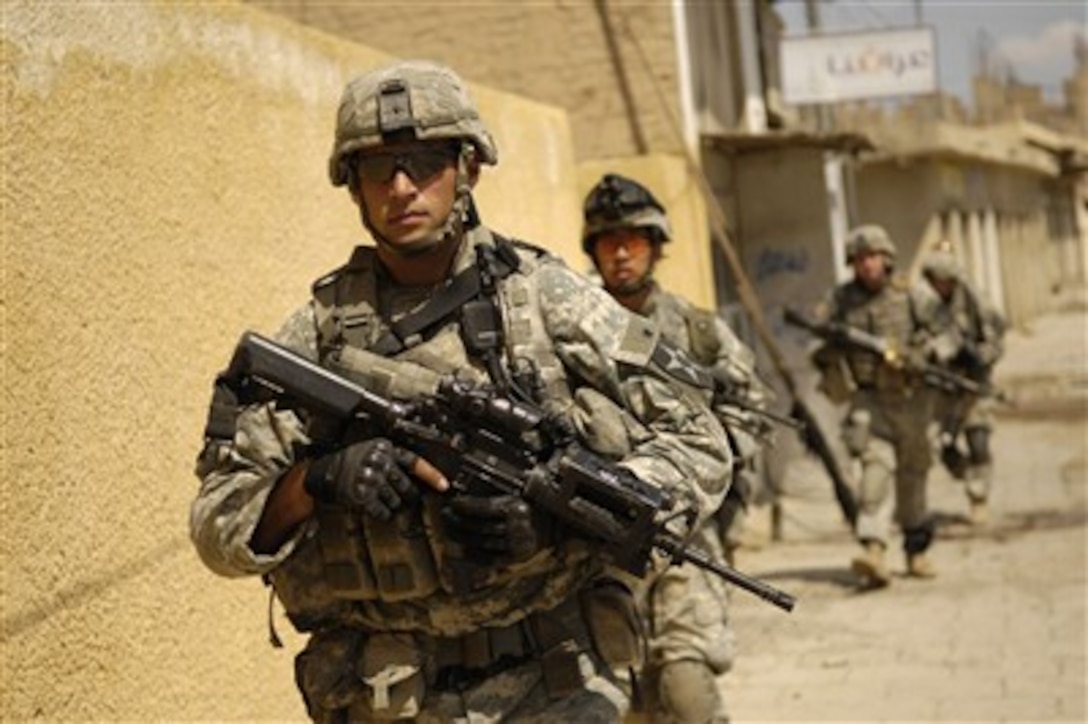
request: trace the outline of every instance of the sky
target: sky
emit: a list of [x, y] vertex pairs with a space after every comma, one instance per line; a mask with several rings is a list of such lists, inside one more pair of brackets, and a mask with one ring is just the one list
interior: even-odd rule
[[[1012, 70], [1018, 81], [1042, 86], [1046, 97], [1055, 101], [1061, 98], [1061, 84], [1072, 72], [1074, 64], [1073, 39], [1077, 34], [1088, 37], [1088, 0], [920, 0], [922, 22], [936, 29], [939, 81], [942, 89], [970, 102], [970, 79], [979, 66], [980, 49], [989, 45], [991, 62]], [[911, 0], [822, 0], [819, 5], [821, 23], [826, 31], [871, 30], [913, 26], [916, 15], [915, 2]], [[780, 0], [775, 6], [785, 22], [788, 35], [807, 34], [804, 0]]]

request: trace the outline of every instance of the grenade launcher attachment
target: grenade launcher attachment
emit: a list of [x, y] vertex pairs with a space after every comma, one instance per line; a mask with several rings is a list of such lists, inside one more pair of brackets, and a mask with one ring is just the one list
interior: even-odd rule
[[444, 377], [433, 394], [406, 401], [385, 398], [255, 333], [247, 332], [240, 339], [229, 367], [220, 380], [234, 387], [242, 401], [274, 400], [278, 406], [302, 411], [315, 438], [335, 445], [363, 436], [381, 435], [431, 462], [449, 479], [453, 488], [476, 494], [514, 494], [551, 515], [567, 529], [598, 547], [615, 565], [637, 576], [645, 576], [652, 562], [654, 549], [667, 555], [673, 564], [688, 562], [713, 573], [784, 610], [791, 611], [796, 601], [791, 595], [729, 567], [689, 543], [668, 525], [679, 517], [691, 522], [694, 511], [676, 510], [671, 495], [578, 443], [569, 429], [530, 404], [508, 397], [488, 386]]

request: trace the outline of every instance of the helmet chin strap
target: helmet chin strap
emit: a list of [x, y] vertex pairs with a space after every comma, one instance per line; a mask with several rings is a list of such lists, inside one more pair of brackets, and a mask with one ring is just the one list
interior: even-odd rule
[[469, 174], [469, 157], [474, 151], [470, 144], [462, 143], [457, 163], [456, 186], [456, 196], [450, 212], [444, 224], [433, 233], [408, 245], [392, 243], [378, 232], [371, 222], [366, 205], [361, 199], [359, 204], [361, 221], [378, 245], [390, 253], [404, 257], [413, 257], [422, 256], [440, 247], [458, 243], [462, 237], [471, 205], [471, 186]]

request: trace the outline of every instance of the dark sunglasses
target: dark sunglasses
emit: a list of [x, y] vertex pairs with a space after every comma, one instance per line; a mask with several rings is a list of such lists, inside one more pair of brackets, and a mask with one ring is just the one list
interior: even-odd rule
[[356, 165], [360, 178], [371, 183], [387, 183], [392, 180], [397, 170], [402, 170], [415, 184], [425, 181], [442, 171], [454, 162], [457, 154], [453, 149], [446, 147], [432, 147], [393, 153], [380, 153], [359, 155]]

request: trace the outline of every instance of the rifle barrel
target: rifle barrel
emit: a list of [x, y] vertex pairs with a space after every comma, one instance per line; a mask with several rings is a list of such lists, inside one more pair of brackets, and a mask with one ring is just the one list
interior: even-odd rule
[[716, 574], [735, 585], [788, 612], [793, 610], [796, 600], [793, 596], [784, 591], [764, 582], [746, 575], [712, 558], [705, 550], [687, 546], [673, 538], [663, 537], [654, 542], [660, 549], [673, 557], [692, 564]]

